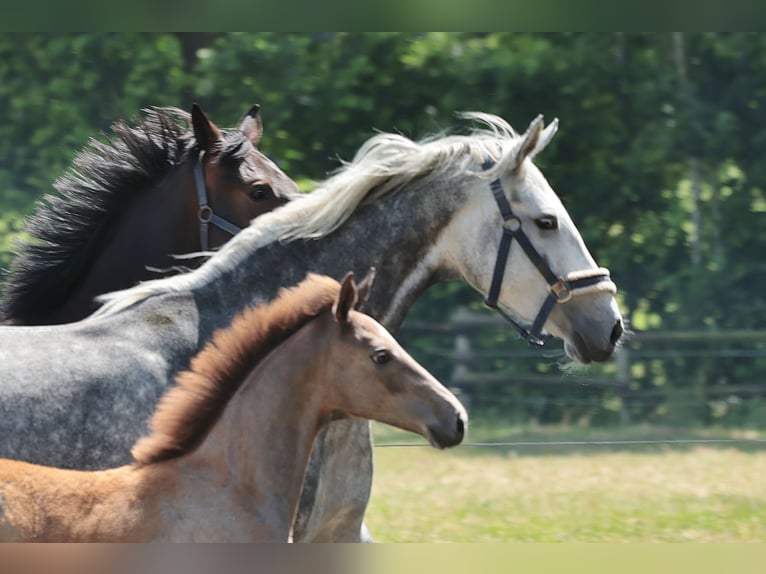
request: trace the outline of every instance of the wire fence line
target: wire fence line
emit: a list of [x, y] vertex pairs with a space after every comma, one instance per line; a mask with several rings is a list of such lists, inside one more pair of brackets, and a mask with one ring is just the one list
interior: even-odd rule
[[[490, 442], [471, 442], [461, 443], [460, 447], [542, 447], [565, 446], [625, 446], [648, 445], [694, 445], [717, 444], [766, 445], [766, 439], [728, 438], [724, 439], [672, 439], [602, 440], [589, 440], [541, 441], [512, 441]], [[394, 448], [431, 447], [429, 443], [390, 443], [374, 444], [375, 448]]]
[[[438, 367], [445, 382], [473, 412], [488, 414], [508, 422], [535, 420], [542, 425], [564, 421], [596, 420], [592, 427], [617, 423], [621, 429], [635, 423], [686, 426], [690, 424], [714, 424], [732, 427], [761, 428], [766, 424], [766, 330], [692, 331], [659, 331], [635, 333], [608, 362], [585, 371], [551, 369], [550, 363], [557, 353], [507, 343], [500, 335], [505, 332], [505, 324], [496, 317], [463, 310], [444, 323], [407, 322], [399, 334], [409, 341], [418, 358], [428, 367]], [[548, 449], [554, 447], [592, 449], [600, 447], [680, 446], [711, 445], [758, 449], [766, 448], [766, 438], [731, 438], [710, 433], [712, 438], [647, 438], [600, 440], [526, 440], [470, 441], [462, 443], [463, 447], [489, 449]], [[374, 444], [376, 448], [429, 448], [429, 443], [389, 440]]]

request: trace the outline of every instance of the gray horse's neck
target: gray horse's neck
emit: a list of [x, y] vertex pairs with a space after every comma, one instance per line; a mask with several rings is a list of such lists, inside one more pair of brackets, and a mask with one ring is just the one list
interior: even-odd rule
[[429, 267], [426, 255], [453, 214], [455, 204], [460, 200], [454, 189], [444, 194], [441, 189], [402, 189], [397, 193], [360, 208], [344, 225], [329, 235], [317, 240], [295, 240], [285, 244], [276, 242], [252, 252], [238, 265], [207, 285], [195, 290], [200, 316], [201, 340], [207, 339], [210, 330], [229, 322], [234, 314], [248, 305], [275, 297], [280, 287], [298, 283], [309, 271], [329, 275], [339, 280], [350, 270], [360, 279], [373, 265], [377, 270], [376, 278], [364, 310], [393, 331], [399, 326], [411, 305], [422, 292], [440, 277], [441, 270]]

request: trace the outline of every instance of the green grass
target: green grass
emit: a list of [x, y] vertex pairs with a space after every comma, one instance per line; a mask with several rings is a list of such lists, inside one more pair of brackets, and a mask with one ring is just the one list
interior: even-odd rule
[[[766, 444], [736, 448], [731, 446], [685, 445], [681, 446], [486, 448], [461, 447], [442, 453], [429, 448], [376, 448], [372, 498], [366, 520], [378, 542], [741, 542], [766, 541]], [[473, 428], [467, 441], [585, 440], [735, 437], [763, 438], [758, 432], [648, 428], [610, 429], [501, 428], [495, 425]], [[418, 441], [413, 436], [375, 424], [376, 444]]]

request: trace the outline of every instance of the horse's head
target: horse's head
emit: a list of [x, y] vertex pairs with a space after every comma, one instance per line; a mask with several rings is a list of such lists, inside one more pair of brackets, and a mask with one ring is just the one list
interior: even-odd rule
[[357, 287], [349, 273], [343, 281], [338, 297], [333, 306], [332, 318], [326, 319], [332, 326], [323, 326], [327, 331], [323, 337], [329, 348], [325, 362], [332, 388], [327, 390], [327, 409], [331, 412], [344, 412], [355, 417], [372, 419], [417, 433], [428, 439], [435, 448], [443, 448], [457, 445], [462, 441], [467, 423], [466, 411], [454, 395], [442, 385], [404, 350], [384, 327], [367, 315], [357, 310], [364, 300], [372, 279], [371, 273]]
[[567, 211], [540, 171], [532, 162], [532, 158], [547, 146], [557, 129], [557, 120], [543, 129], [542, 117], [538, 117], [530, 125], [526, 132], [507, 145], [497, 161], [490, 158], [491, 147], [483, 161], [484, 179], [479, 181], [479, 189], [472, 192], [477, 201], [470, 202], [469, 217], [462, 223], [479, 230], [479, 242], [462, 248], [462, 259], [470, 268], [463, 271], [473, 285], [487, 295], [487, 303], [509, 318], [506, 309], [515, 317], [533, 325], [528, 331], [520, 329], [531, 342], [539, 342], [543, 329], [564, 340], [566, 354], [579, 362], [604, 361], [610, 357], [623, 332], [623, 322], [614, 297], [616, 290], [607, 270], [597, 266]]
[[242, 118], [237, 129], [221, 131], [208, 117], [196, 102], [192, 107], [191, 116], [193, 131], [200, 150], [195, 167], [195, 181], [200, 223], [209, 227], [209, 245], [204, 245], [205, 239], [201, 237], [202, 249], [218, 247], [230, 239], [232, 234], [247, 226], [253, 218], [276, 208], [299, 195], [297, 184], [256, 148], [264, 131], [258, 105], [252, 106]]

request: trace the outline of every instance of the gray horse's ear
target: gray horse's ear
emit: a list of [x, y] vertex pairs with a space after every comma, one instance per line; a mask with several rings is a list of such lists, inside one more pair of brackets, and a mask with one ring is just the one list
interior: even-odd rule
[[524, 161], [528, 157], [533, 156], [539, 141], [543, 125], [543, 115], [538, 115], [530, 124], [527, 130], [522, 136], [522, 141], [515, 155], [511, 168], [514, 173], [518, 173]]
[[535, 156], [546, 148], [558, 130], [558, 118], [554, 118], [554, 120], [543, 129], [541, 133], [536, 146], [532, 152], [531, 157]]
[[376, 274], [376, 268], [373, 266], [369, 268], [367, 275], [357, 284], [357, 302], [355, 306], [355, 310], [361, 310], [369, 297], [370, 290], [374, 281]]
[[348, 272], [342, 281], [338, 297], [333, 306], [333, 312], [336, 319], [339, 323], [343, 324], [348, 322], [348, 314], [355, 306], [357, 299], [357, 291], [352, 272]]
[[263, 134], [263, 124], [259, 112], [260, 108], [260, 104], [254, 104], [242, 117], [240, 121], [239, 130], [243, 132], [255, 148], [257, 146]]
[[200, 106], [196, 102], [192, 104], [191, 112], [192, 124], [194, 135], [202, 150], [209, 154], [216, 148], [223, 137], [219, 129], [207, 116]]

